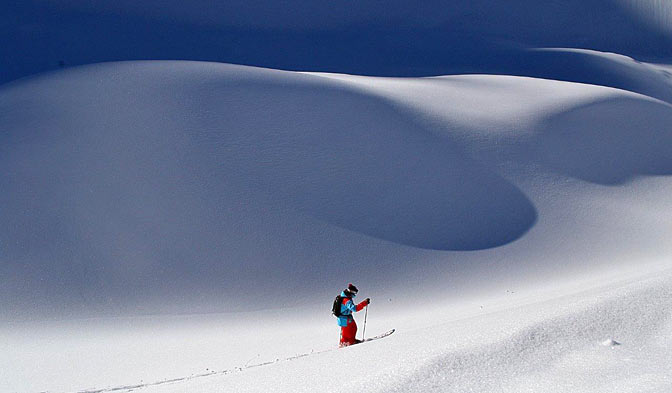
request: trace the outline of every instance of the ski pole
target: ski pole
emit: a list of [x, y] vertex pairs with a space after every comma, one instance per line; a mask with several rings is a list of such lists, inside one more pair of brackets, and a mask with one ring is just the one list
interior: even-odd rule
[[365, 334], [366, 324], [368, 313], [368, 306], [370, 305], [367, 305], [365, 312], [365, 317], [363, 330], [362, 341], [366, 340], [365, 339]]

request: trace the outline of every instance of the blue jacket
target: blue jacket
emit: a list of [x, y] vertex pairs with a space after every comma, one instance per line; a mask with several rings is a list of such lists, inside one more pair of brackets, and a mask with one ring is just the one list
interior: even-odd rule
[[338, 325], [342, 327], [346, 326], [353, 321], [352, 314], [358, 311], [356, 305], [351, 298], [346, 298], [345, 292], [342, 292], [340, 296], [344, 298], [341, 304], [341, 316], [337, 317]]

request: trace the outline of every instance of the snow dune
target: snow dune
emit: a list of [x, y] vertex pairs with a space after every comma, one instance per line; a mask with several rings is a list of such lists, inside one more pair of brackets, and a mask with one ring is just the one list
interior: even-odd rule
[[[31, 0], [6, 4], [0, 12], [0, 34], [5, 44], [0, 47], [0, 83], [65, 66], [124, 60], [184, 59], [253, 65], [279, 69], [395, 76], [421, 76], [460, 73], [491, 73], [536, 76], [540, 73], [556, 73], [572, 79], [580, 75], [569, 70], [585, 67], [584, 60], [570, 57], [559, 62], [546, 62], [528, 54], [527, 49], [554, 47], [580, 48], [619, 53], [652, 61], [667, 62], [672, 58], [672, 39], [669, 33], [670, 8], [665, 1], [645, 0], [579, 0], [549, 1], [519, 0], [504, 2], [485, 0], [426, 0], [420, 3], [397, 0], [343, 3], [329, 0], [289, 0], [280, 2], [236, 0], [221, 1], [195, 0], [189, 1], [161, 0], [98, 2], [79, 0]], [[593, 73], [599, 74], [599, 68], [589, 66]]]
[[[20, 383], [12, 384], [13, 379], [3, 381], [7, 391], [84, 391], [213, 392], [313, 391], [338, 392], [343, 386], [333, 382], [333, 370], [347, 367], [349, 388], [374, 392], [423, 391], [455, 391], [514, 392], [525, 390], [559, 392], [588, 392], [617, 390], [627, 392], [665, 392], [669, 387], [672, 327], [669, 311], [670, 269], [646, 275], [631, 272], [618, 278], [602, 276], [612, 280], [610, 284], [563, 282], [556, 292], [500, 293], [496, 299], [461, 298], [458, 303], [418, 307], [401, 314], [379, 302], [371, 309], [367, 331], [378, 331], [393, 324], [399, 329], [389, 338], [342, 350], [335, 349], [332, 319], [319, 315], [319, 311], [298, 313], [287, 322], [287, 313], [296, 311], [231, 314], [216, 316], [155, 317], [139, 319], [64, 322], [49, 328], [27, 332], [17, 329], [3, 336], [22, 347], [23, 352], [10, 348], [10, 356], [21, 366]], [[604, 340], [617, 340], [622, 345], [605, 347]], [[78, 375], [71, 375], [72, 364], [77, 366]], [[38, 355], [45, 352], [52, 354], [50, 360]]]
[[[515, 241], [534, 224], [537, 212], [521, 191], [490, 168], [462, 153], [458, 142], [431, 133], [381, 99], [320, 77], [224, 65], [168, 62], [164, 63], [128, 63], [92, 66], [9, 86], [3, 94], [4, 130], [3, 187], [14, 191], [4, 195], [3, 221], [11, 223], [2, 235], [9, 255], [17, 257], [14, 273], [25, 279], [17, 280], [8, 275], [7, 298], [20, 302], [35, 295], [52, 301], [46, 307], [74, 302], [78, 308], [108, 311], [140, 298], [193, 297], [189, 303], [208, 304], [218, 311], [242, 306], [235, 297], [259, 271], [271, 267], [275, 273], [267, 277], [270, 293], [339, 272], [342, 254], [331, 250], [376, 247], [384, 250], [409, 249], [471, 250], [495, 247]], [[4, 313], [29, 312], [26, 307], [4, 303]], [[42, 267], [35, 272], [26, 268], [26, 258]], [[62, 293], [64, 281], [77, 288]], [[368, 235], [387, 242], [368, 242]], [[295, 269], [305, 274], [289, 274]]]
[[[121, 388], [166, 391], [271, 391], [329, 389], [333, 367], [344, 362], [363, 372], [352, 383], [369, 391], [448, 390], [515, 391], [533, 386], [554, 391], [597, 391], [616, 384], [617, 363], [627, 358], [635, 364], [617, 380], [663, 392], [670, 351], [663, 337], [669, 333], [665, 272], [653, 287], [640, 276], [669, 269], [671, 206], [670, 104], [653, 96], [610, 87], [513, 76], [478, 75], [425, 78], [378, 78], [332, 74], [307, 74], [211, 63], [185, 62], [123, 62], [74, 68], [4, 85], [0, 93], [2, 189], [13, 191], [2, 195], [3, 297], [3, 369], [15, 370], [3, 383], [6, 391], [92, 391]], [[395, 336], [344, 351], [331, 351], [338, 332], [325, 308], [342, 280], [357, 282], [375, 301], [366, 332], [376, 333], [396, 326]], [[571, 380], [573, 356], [582, 357], [584, 369], [604, 370], [604, 378]], [[611, 356], [601, 343], [610, 338], [623, 343]], [[482, 380], [474, 381], [476, 367], [489, 367]], [[624, 293], [619, 280], [643, 290]], [[210, 315], [176, 317], [172, 314], [216, 312]], [[537, 374], [557, 383], [539, 385]], [[318, 354], [283, 361], [312, 351]]]
[[[352, 389], [375, 392], [459, 392], [470, 391], [493, 392], [545, 391], [552, 392], [596, 392], [617, 390], [627, 392], [664, 392], [670, 387], [671, 355], [669, 341], [672, 326], [669, 313], [660, 312], [670, 307], [669, 272], [658, 277], [644, 277], [547, 301], [516, 306], [463, 319], [459, 318], [443, 324], [432, 324], [437, 318], [436, 309], [433, 315], [414, 316], [415, 329], [410, 327], [382, 341], [341, 351], [312, 354], [304, 358], [276, 362], [269, 365], [195, 378], [186, 383], [169, 383], [147, 388], [148, 392], [180, 392], [187, 387], [195, 391], [316, 391], [336, 392], [343, 387], [333, 383], [333, 370], [344, 366], [351, 371], [347, 382]], [[621, 342], [620, 346], [603, 346], [602, 341], [614, 336]], [[450, 308], [437, 315], [456, 315], [455, 309]]]
[[[430, 251], [471, 251], [511, 245], [510, 260], [526, 259], [556, 257], [536, 248], [554, 243], [561, 230], [577, 232], [577, 222], [553, 222], [554, 212], [576, 209], [621, 226], [624, 220], [576, 203], [565, 209], [546, 205], [566, 203], [560, 192], [583, 193], [584, 202], [601, 190], [576, 181], [597, 185], [627, 184], [644, 176], [672, 174], [671, 105], [642, 95], [601, 87], [516, 77], [462, 76], [422, 79], [374, 78], [303, 74], [207, 63], [171, 62], [133, 62], [83, 67], [8, 85], [2, 92], [3, 130], [2, 187], [13, 191], [3, 194], [3, 241], [7, 258], [2, 315], [19, 319], [49, 315], [120, 315], [158, 312], [227, 311], [273, 307], [276, 292], [287, 290], [325, 291], [316, 283], [351, 268], [367, 280], [396, 279], [425, 269], [426, 265], [408, 266], [405, 260], [443, 260], [433, 273], [452, 271], [451, 285], [481, 272], [483, 257], [469, 254], [456, 259]], [[237, 297], [253, 281], [263, 289], [250, 294], [242, 305]], [[539, 240], [521, 245], [530, 229]], [[559, 191], [556, 178], [569, 180], [567, 189]], [[666, 235], [664, 225], [649, 229]], [[659, 256], [660, 245], [645, 253]], [[654, 239], [641, 233], [642, 245]], [[514, 264], [524, 272], [525, 261]]]
[[[669, 290], [672, 283], [672, 44], [669, 5], [657, 0], [484, 1], [338, 2], [324, 0], [271, 2], [32, 0], [6, 4], [0, 15], [0, 300], [0, 392], [341, 392], [345, 385], [334, 380], [337, 369], [347, 369], [347, 389], [371, 392], [668, 392], [672, 386], [672, 329]], [[397, 328], [391, 337], [342, 350], [336, 349], [338, 329], [328, 311], [332, 298], [350, 281], [371, 299], [366, 336]]]

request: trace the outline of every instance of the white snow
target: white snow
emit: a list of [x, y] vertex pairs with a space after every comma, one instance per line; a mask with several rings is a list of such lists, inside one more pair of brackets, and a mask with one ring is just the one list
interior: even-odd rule
[[619, 346], [622, 344], [612, 339], [608, 339], [602, 342], [603, 347], [604, 346], [608, 346], [612, 347]]
[[[613, 88], [519, 77], [479, 75], [405, 79], [302, 74], [208, 63], [172, 62], [130, 62], [83, 67], [10, 84], [2, 92], [4, 135], [3, 181], [31, 198], [5, 195], [3, 221], [18, 223], [4, 235], [8, 256], [30, 249], [36, 265], [52, 271], [47, 277], [16, 264], [4, 265], [13, 275], [3, 278], [3, 315], [11, 321], [3, 327], [3, 370], [13, 370], [3, 381], [3, 391], [81, 391], [133, 387], [159, 391], [338, 391], [332, 371], [345, 364], [352, 375], [350, 385], [369, 391], [519, 391], [524, 389], [598, 391], [650, 383], [652, 392], [666, 385], [671, 347], [656, 337], [669, 335], [669, 264], [672, 211], [669, 153], [671, 106], [657, 99]], [[374, 298], [366, 329], [371, 335], [396, 327], [393, 337], [335, 352], [338, 328], [327, 312], [331, 295], [347, 280], [358, 282], [364, 295]], [[44, 214], [71, 217], [70, 229], [55, 243], [31, 250], [31, 239], [49, 239], [54, 230], [44, 222]], [[618, 337], [620, 352], [599, 353], [604, 337]], [[170, 316], [201, 309], [217, 314]], [[656, 270], [664, 272], [656, 279], [645, 278]], [[72, 251], [61, 256], [63, 243]]]
[[[89, 64], [18, 79], [0, 87], [0, 392], [344, 392], [670, 392], [672, 382], [672, 65], [589, 49], [556, 47], [526, 48], [535, 77], [507, 75], [505, 63], [495, 74], [472, 73], [431, 77], [379, 77], [307, 71], [298, 72], [210, 62], [149, 60]], [[259, 2], [245, 2], [239, 22], [227, 12], [240, 2], [215, 7], [198, 1], [181, 15], [175, 2], [156, 12], [153, 3], [121, 2], [98, 7], [87, 2], [54, 0], [52, 5], [106, 13], [117, 12], [208, 25], [226, 13], [226, 26], [310, 28], [370, 23], [381, 5], [352, 5], [361, 11], [343, 20], [328, 12], [335, 4], [289, 2], [303, 13], [284, 9], [278, 18]], [[380, 23], [416, 27], [426, 22], [435, 28], [450, 20], [481, 20], [468, 31], [496, 33], [505, 26], [524, 39], [535, 30], [509, 26], [511, 16], [489, 25], [505, 5], [477, 17], [483, 5], [458, 4], [463, 16], [421, 7], [405, 20], [403, 2], [393, 2]], [[339, 329], [329, 311], [332, 299], [349, 282], [357, 284], [361, 298], [372, 297], [365, 330], [368, 337], [396, 328], [390, 337], [338, 350]], [[663, 32], [669, 25], [666, 6], [653, 2], [622, 2], [616, 13], [635, 6]], [[555, 3], [537, 7], [534, 12], [552, 16]], [[562, 27], [570, 13], [566, 8], [554, 22]], [[356, 315], [362, 333], [364, 312]], [[299, 18], [315, 10], [317, 19]], [[526, 8], [521, 0], [510, 11]], [[208, 16], [199, 7], [213, 7]]]

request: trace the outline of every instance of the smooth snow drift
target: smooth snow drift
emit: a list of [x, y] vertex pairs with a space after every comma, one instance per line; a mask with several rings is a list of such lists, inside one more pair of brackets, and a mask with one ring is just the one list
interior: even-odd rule
[[[325, 389], [336, 363], [345, 362], [364, 370], [366, 358], [376, 358], [381, 368], [362, 374], [355, 384], [375, 390], [462, 391], [472, 385], [483, 391], [515, 390], [530, 385], [532, 376], [544, 372], [560, 392], [578, 388], [561, 368], [535, 366], [568, 351], [592, 351], [610, 337], [627, 347], [637, 337], [640, 317], [646, 312], [667, 321], [668, 308], [635, 291], [631, 302], [618, 290], [605, 295], [616, 305], [626, 301], [629, 327], [619, 330], [616, 320], [602, 331], [585, 330], [599, 314], [569, 302], [559, 308], [529, 305], [531, 319], [510, 319], [510, 329], [498, 330], [500, 316], [470, 317], [496, 312], [625, 280], [639, 286], [636, 275], [669, 268], [671, 207], [671, 104], [643, 94], [599, 86], [520, 77], [479, 75], [432, 78], [375, 78], [330, 74], [304, 74], [209, 63], [181, 62], [125, 62], [83, 67], [4, 85], [0, 94], [2, 130], [2, 182], [3, 232], [2, 318], [8, 322], [3, 330], [3, 368], [12, 370], [3, 391], [76, 391], [140, 387], [185, 390], [285, 391], [290, 385], [273, 388], [278, 374], [302, 373], [302, 384], [291, 384], [295, 391]], [[326, 309], [344, 274], [375, 298], [367, 330], [373, 334], [397, 327], [395, 336], [356, 349], [318, 354], [335, 346], [338, 330]], [[622, 377], [633, 386], [643, 377], [658, 391], [665, 383], [668, 343], [643, 337], [669, 334], [665, 322], [643, 329], [639, 349], [657, 354]], [[559, 344], [543, 339], [528, 351], [525, 329], [560, 339]], [[131, 317], [138, 314], [192, 313], [200, 311], [223, 313], [191, 317]], [[611, 378], [579, 382], [580, 388], [591, 392], [609, 386]], [[611, 360], [589, 355], [585, 367], [609, 367]], [[479, 383], [473, 375], [484, 363], [493, 367]], [[460, 335], [450, 333], [459, 319], [466, 330]], [[576, 294], [581, 305], [594, 295]], [[462, 364], [456, 374], [444, 364]], [[644, 367], [655, 368], [651, 377], [643, 376]], [[232, 311], [268, 309], [243, 315]], [[299, 355], [318, 352], [310, 361]], [[509, 354], [521, 351], [509, 366]], [[486, 345], [472, 348], [473, 339]]]
[[[8, 261], [3, 278], [3, 317], [19, 319], [70, 313], [74, 316], [168, 312], [227, 311], [274, 307], [277, 294], [287, 289], [327, 295], [319, 282], [351, 270], [372, 288], [394, 292], [387, 282], [411, 274], [427, 284], [474, 290], [473, 278], [487, 270], [526, 273], [533, 267], [541, 276], [559, 271], [536, 260], [564, 260], [565, 269], [582, 266], [582, 270], [623, 261], [623, 253], [634, 249], [648, 260], [657, 260], [669, 244], [658, 241], [669, 234], [668, 182], [638, 182], [641, 176], [672, 174], [672, 107], [658, 100], [616, 89], [526, 78], [483, 76], [461, 76], [425, 79], [387, 79], [310, 75], [216, 64], [179, 62], [143, 62], [91, 66], [8, 85], [2, 92], [2, 188], [13, 192], [3, 194], [1, 235]], [[649, 194], [647, 207], [660, 213], [652, 222], [624, 197], [632, 192]], [[484, 250], [509, 245], [505, 250], [455, 255], [430, 252]], [[603, 186], [624, 185], [624, 193], [609, 206], [603, 200], [620, 195]], [[594, 253], [574, 262], [567, 255], [590, 249]], [[599, 235], [581, 233], [593, 224], [602, 226]], [[284, 305], [299, 305], [299, 299], [291, 298]], [[634, 232], [622, 233], [625, 224]], [[250, 281], [259, 287], [249, 292]], [[491, 255], [500, 262], [486, 262]]]
[[[672, 388], [671, 306], [672, 264], [672, 28], [669, 2], [652, 0], [491, 1], [487, 0], [352, 2], [317, 0], [262, 1], [136, 1], [30, 0], [5, 4], [0, 13], [0, 311], [0, 392], [336, 392], [346, 389], [367, 392], [669, 392]], [[338, 328], [329, 311], [333, 297], [349, 282], [357, 283], [363, 297], [371, 297], [366, 337], [397, 329], [391, 337], [337, 350]], [[345, 384], [333, 380], [339, 372], [349, 378]]]
[[27, 0], [7, 3], [0, 11], [0, 32], [4, 45], [0, 46], [0, 83], [44, 71], [77, 65], [120, 60], [182, 59], [225, 62], [291, 70], [335, 72], [385, 76], [422, 76], [458, 73], [487, 73], [534, 76], [571, 80], [584, 75], [577, 68], [599, 76], [601, 69], [571, 55], [556, 62], [527, 50], [536, 48], [553, 47], [580, 48], [619, 53], [658, 62], [672, 62], [672, 44], [670, 6], [667, 0], [574, 0], [552, 1], [520, 0], [497, 2], [489, 0], [428, 0], [412, 3], [402, 0], [341, 2], [329, 0], [299, 0], [271, 1], [230, 0], [224, 1], [192, 0], [188, 2], [172, 0], [119, 0], [112, 2], [80, 0]]

